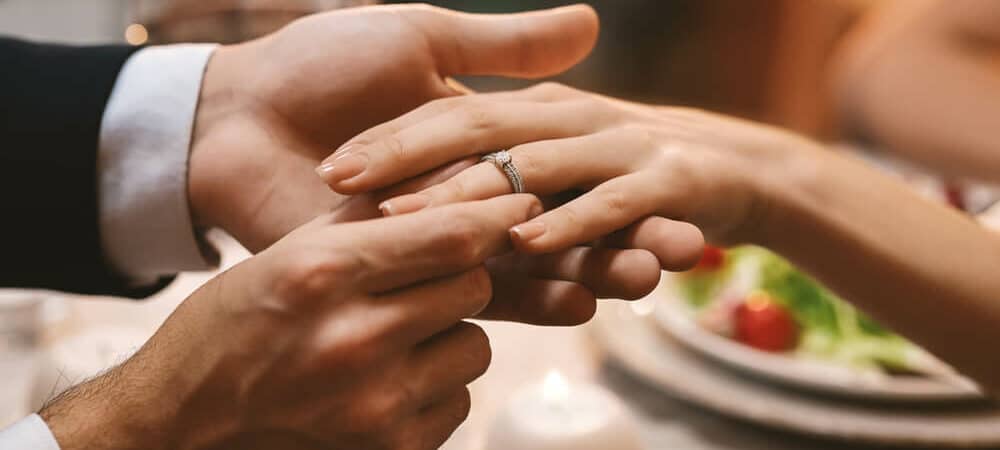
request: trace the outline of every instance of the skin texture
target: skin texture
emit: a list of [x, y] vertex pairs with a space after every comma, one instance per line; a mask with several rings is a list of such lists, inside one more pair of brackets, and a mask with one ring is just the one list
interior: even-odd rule
[[57, 398], [40, 412], [64, 450], [97, 448], [114, 449], [436, 449], [464, 419], [470, 405], [466, 384], [480, 375], [489, 363], [489, 345], [482, 331], [462, 319], [514, 320], [543, 325], [576, 325], [591, 318], [597, 297], [640, 298], [656, 286], [660, 266], [649, 251], [633, 249], [578, 247], [542, 256], [510, 253], [507, 228], [542, 211], [538, 199], [525, 195], [402, 218], [383, 219], [376, 206], [382, 199], [439, 183], [471, 164], [461, 161], [371, 193], [349, 196], [331, 192], [313, 170], [323, 157], [353, 134], [432, 99], [456, 96], [444, 77], [459, 74], [535, 77], [558, 73], [585, 57], [595, 42], [598, 24], [590, 7], [571, 7], [513, 16], [476, 16], [414, 5], [352, 9], [307, 17], [263, 39], [217, 50], [206, 69], [199, 101], [188, 176], [190, 205], [199, 227], [221, 227], [258, 255], [210, 281], [184, 302], [145, 346], [129, 361]]
[[992, 0], [910, 0], [887, 2], [871, 14], [843, 44], [834, 63], [835, 85], [843, 120], [848, 127], [866, 134], [894, 152], [956, 177], [964, 177], [996, 182], [1000, 180], [1000, 147], [995, 119], [1000, 112], [1000, 3]]
[[[396, 182], [439, 164], [496, 148], [509, 148], [530, 192], [546, 195], [567, 190], [583, 193], [576, 198], [510, 230], [519, 251], [540, 255], [630, 229], [626, 247], [645, 248], [665, 260], [690, 258], [700, 254], [700, 235], [683, 231], [695, 224], [711, 241], [724, 244], [753, 243], [769, 247], [805, 268], [847, 299], [979, 381], [988, 392], [1000, 390], [1000, 362], [983, 356], [982, 343], [1000, 342], [1000, 237], [950, 208], [926, 201], [902, 184], [849, 157], [836, 154], [805, 138], [773, 128], [695, 110], [637, 105], [553, 85], [542, 85], [520, 92], [472, 96], [438, 101], [356, 136], [351, 152], [366, 152], [371, 163], [364, 173], [345, 179], [326, 178], [335, 191], [355, 194]], [[510, 193], [510, 184], [496, 167], [480, 163], [420, 193], [388, 200], [382, 209], [395, 214]], [[662, 236], [635, 225], [657, 220], [676, 232]]]
[[358, 213], [340, 210], [347, 199], [327, 190], [312, 172], [319, 161], [358, 132], [394, 117], [428, 101], [458, 94], [443, 81], [452, 75], [486, 75], [536, 77], [560, 73], [586, 56], [596, 41], [598, 25], [594, 12], [588, 7], [571, 7], [535, 13], [489, 16], [464, 14], [427, 6], [409, 5], [350, 9], [308, 16], [269, 36], [243, 44], [219, 48], [207, 66], [196, 119], [190, 177], [191, 203], [197, 220], [205, 226], [223, 227], [253, 251], [259, 251], [318, 214], [329, 213], [355, 218]]
[[365, 450], [372, 449], [436, 449], [465, 418], [470, 406], [466, 385], [485, 372], [490, 360], [489, 342], [482, 330], [462, 319], [495, 315], [490, 306], [492, 282], [483, 264], [489, 258], [510, 252], [507, 228], [543, 211], [538, 199], [526, 194], [460, 205], [393, 218], [338, 225], [328, 214], [300, 227], [267, 250], [210, 281], [185, 301], [135, 356], [110, 372], [71, 390], [40, 412], [64, 450], [91, 448], [120, 449], [308, 448]]
[[[189, 195], [194, 217], [201, 227], [221, 227], [253, 252], [261, 251], [294, 228], [323, 213], [340, 223], [381, 216], [376, 205], [387, 196], [414, 191], [441, 180], [461, 168], [460, 164], [365, 195], [347, 196], [331, 192], [313, 172], [319, 161], [359, 131], [396, 116], [430, 100], [458, 95], [444, 78], [453, 75], [547, 76], [563, 71], [587, 55], [596, 40], [599, 25], [592, 9], [583, 5], [538, 12], [497, 16], [464, 14], [428, 6], [408, 5], [349, 9], [306, 17], [265, 38], [217, 50], [206, 69], [196, 120], [189, 175]], [[655, 257], [640, 250], [590, 249], [582, 247], [534, 261], [529, 258], [506, 258], [488, 263], [492, 277], [513, 288], [498, 290], [496, 301], [510, 312], [501, 319], [522, 319], [515, 311], [535, 312], [527, 303], [546, 305], [554, 314], [522, 318], [529, 322], [550, 325], [576, 325], [591, 318], [597, 297], [637, 299], [655, 287], [659, 277]]]

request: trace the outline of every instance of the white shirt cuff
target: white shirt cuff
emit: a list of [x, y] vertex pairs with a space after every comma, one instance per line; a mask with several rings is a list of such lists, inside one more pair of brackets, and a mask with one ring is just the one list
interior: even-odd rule
[[151, 282], [162, 276], [188, 270], [206, 270], [217, 264], [217, 256], [201, 240], [193, 225], [187, 193], [188, 158], [194, 121], [203, 75], [209, 59], [216, 46], [212, 44], [184, 44], [146, 48], [137, 52], [127, 60], [119, 74], [102, 118], [98, 153], [99, 215], [102, 247], [106, 260], [117, 271], [137, 284]]
[[0, 431], [0, 449], [35, 450], [60, 450], [59, 444], [44, 421], [37, 414], [33, 414]]

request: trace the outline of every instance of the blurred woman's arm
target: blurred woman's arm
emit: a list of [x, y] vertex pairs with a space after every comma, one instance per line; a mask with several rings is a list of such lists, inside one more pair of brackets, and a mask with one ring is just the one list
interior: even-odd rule
[[[386, 186], [454, 160], [507, 147], [527, 191], [544, 196], [583, 192], [576, 198], [510, 230], [516, 246], [525, 253], [547, 253], [599, 239], [607, 245], [647, 249], [658, 256], [664, 268], [680, 268], [700, 257], [701, 236], [687, 222], [693, 223], [713, 242], [727, 244], [748, 242], [770, 247], [802, 266], [867, 312], [946, 360], [993, 392], [1000, 392], [1000, 360], [989, 356], [991, 345], [1000, 344], [1000, 237], [954, 210], [923, 199], [902, 184], [853, 159], [829, 151], [813, 141], [773, 128], [690, 109], [649, 107], [597, 96], [554, 85], [544, 85], [523, 91], [465, 96], [433, 102], [397, 119], [364, 132], [331, 159], [331, 165], [359, 157], [367, 162], [364, 171], [353, 177], [326, 177], [336, 191], [352, 194]], [[491, 164], [476, 164], [443, 183], [418, 193], [388, 200], [380, 207], [386, 214], [402, 214], [429, 207], [511, 193], [512, 186], [504, 174]]]
[[874, 12], [845, 43], [835, 64], [835, 85], [845, 126], [879, 142], [897, 153], [951, 175], [1000, 182], [1000, 64], [1000, 2], [993, 0], [906, 0], [892, 2]]
[[830, 152], [810, 152], [804, 165], [811, 168], [789, 178], [790, 184], [774, 191], [771, 212], [761, 226], [760, 243], [789, 258], [874, 317], [936, 354], [979, 382], [989, 392], [1000, 393], [1000, 362], [989, 356], [991, 347], [1000, 343], [1000, 236], [953, 209], [921, 198], [905, 186], [858, 161]]

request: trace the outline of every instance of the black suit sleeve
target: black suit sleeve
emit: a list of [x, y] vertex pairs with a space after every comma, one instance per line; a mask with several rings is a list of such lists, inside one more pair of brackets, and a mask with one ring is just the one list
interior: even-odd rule
[[86, 294], [119, 295], [138, 297], [147, 295], [161, 286], [134, 290], [107, 265], [102, 256], [98, 225], [97, 154], [101, 118], [118, 73], [135, 48], [122, 46], [80, 47], [34, 44], [0, 37], [0, 209], [0, 287], [22, 287], [54, 289]]

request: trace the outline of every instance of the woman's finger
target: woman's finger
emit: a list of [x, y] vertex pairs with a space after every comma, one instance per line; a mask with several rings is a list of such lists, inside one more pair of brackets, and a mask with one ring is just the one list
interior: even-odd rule
[[[633, 171], [643, 164], [643, 150], [647, 143], [641, 142], [630, 135], [616, 132], [604, 132], [577, 137], [535, 142], [515, 146], [509, 150], [512, 160], [522, 179], [526, 191], [538, 195], [547, 195], [577, 189], [585, 189]], [[505, 173], [491, 163], [485, 162], [468, 168], [444, 182], [430, 187], [416, 194], [387, 200], [379, 206], [384, 212], [392, 215], [408, 213], [422, 208], [466, 201], [479, 200], [511, 193], [513, 188]], [[628, 150], [631, 158], [620, 158], [622, 150]]]
[[337, 223], [351, 222], [371, 219], [378, 212], [382, 202], [388, 199], [402, 196], [420, 191], [434, 185], [442, 183], [468, 168], [478, 163], [479, 158], [460, 160], [377, 192], [366, 195], [351, 196], [339, 207], [330, 213]]
[[[529, 254], [548, 253], [564, 249], [577, 244], [593, 241], [621, 229], [642, 218], [654, 214], [662, 207], [663, 201], [662, 191], [667, 188], [665, 183], [643, 174], [631, 174], [626, 176], [613, 179], [602, 184], [560, 207], [544, 213], [525, 223], [514, 226], [510, 231], [516, 248]], [[651, 189], [651, 183], [662, 183], [657, 189]]]
[[604, 238], [600, 242], [601, 246], [628, 249], [644, 249], [656, 256], [662, 269], [672, 271], [683, 271], [692, 268], [699, 260], [703, 252], [705, 240], [701, 230], [689, 223], [656, 216], [652, 216], [641, 220], [627, 227]]
[[489, 261], [488, 266], [493, 275], [500, 271], [509, 271], [540, 279], [560, 280], [580, 283], [599, 298], [632, 299], [641, 298], [653, 290], [659, 281], [661, 270], [656, 256], [645, 250], [585, 247], [575, 247], [564, 251], [541, 255], [529, 255], [513, 253]]
[[368, 144], [360, 144], [340, 152], [320, 167], [319, 173], [331, 188], [340, 193], [355, 194], [381, 188], [414, 176], [454, 160], [528, 142], [570, 137], [588, 133], [594, 130], [596, 121], [593, 112], [573, 102], [544, 103], [524, 101], [492, 102], [469, 102], [394, 133], [383, 136]]
[[376, 141], [385, 136], [393, 134], [447, 112], [471, 104], [490, 104], [511, 101], [529, 101], [548, 103], [575, 98], [584, 94], [571, 88], [553, 83], [543, 83], [519, 90], [484, 93], [476, 93], [450, 78], [446, 78], [442, 87], [442, 92], [446, 97], [426, 103], [390, 121], [380, 124], [361, 133], [343, 144], [327, 162], [353, 148], [358, 148]]
[[554, 326], [575, 326], [586, 322], [596, 313], [596, 296], [582, 284], [568, 281], [534, 279], [523, 275], [511, 274], [494, 276], [494, 298], [487, 307], [476, 318], [491, 320], [512, 321], [535, 325]]

